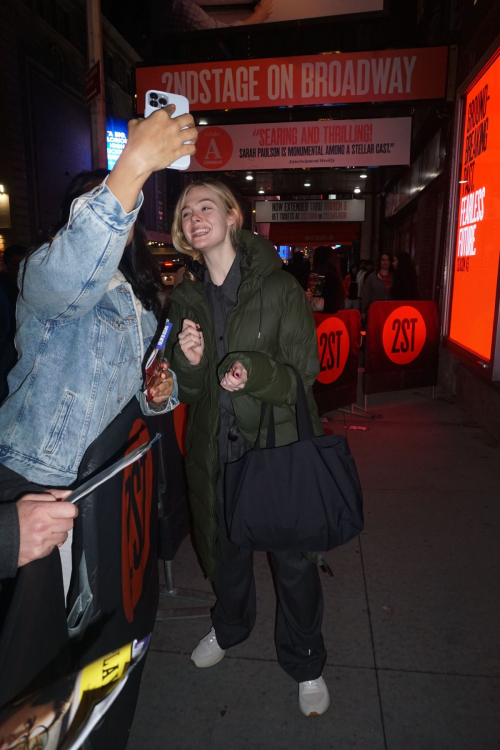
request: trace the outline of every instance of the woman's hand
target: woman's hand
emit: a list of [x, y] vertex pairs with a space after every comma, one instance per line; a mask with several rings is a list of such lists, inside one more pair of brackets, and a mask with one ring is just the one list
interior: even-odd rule
[[194, 126], [194, 121], [191, 114], [182, 115], [176, 118], [171, 117], [175, 110], [175, 105], [169, 105], [151, 114], [148, 118], [131, 120], [128, 124], [128, 141], [107, 180], [107, 186], [119, 201], [126, 213], [133, 210], [143, 184], [152, 173], [166, 168], [180, 157], [194, 154], [196, 150], [195, 144], [198, 138], [198, 132]]
[[169, 399], [172, 394], [174, 385], [174, 381], [172, 373], [169, 369], [169, 364], [166, 362], [161, 362], [158, 367], [160, 373], [156, 376], [154, 385], [151, 390], [153, 404], [161, 404]]
[[248, 373], [246, 369], [239, 361], [235, 361], [230, 368], [225, 374], [220, 383], [221, 387], [228, 391], [232, 392], [243, 389], [248, 379]]
[[196, 366], [200, 364], [204, 353], [204, 343], [203, 334], [199, 325], [188, 319], [184, 319], [182, 330], [178, 337], [179, 345], [183, 353], [191, 365]]
[[130, 159], [135, 161], [139, 170], [147, 174], [164, 169], [181, 157], [187, 155], [193, 155], [196, 151], [195, 144], [198, 138], [198, 132], [195, 127], [193, 116], [189, 114], [185, 114], [178, 117], [171, 117], [175, 110], [175, 105], [168, 105], [144, 119], [135, 119], [128, 122], [128, 140], [123, 153]]

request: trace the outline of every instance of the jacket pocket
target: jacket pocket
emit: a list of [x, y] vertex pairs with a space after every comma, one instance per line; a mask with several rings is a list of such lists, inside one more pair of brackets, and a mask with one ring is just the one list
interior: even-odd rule
[[127, 326], [117, 311], [110, 308], [97, 305], [94, 309], [94, 321], [91, 345], [91, 349], [96, 358], [103, 361], [112, 366], [121, 364], [126, 360]]
[[72, 409], [76, 399], [76, 395], [68, 391], [66, 391], [50, 430], [48, 438], [43, 448], [44, 453], [53, 454], [58, 447], [65, 430]]

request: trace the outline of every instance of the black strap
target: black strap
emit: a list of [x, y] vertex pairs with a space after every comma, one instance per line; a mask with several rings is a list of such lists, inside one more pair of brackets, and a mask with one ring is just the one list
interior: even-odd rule
[[298, 434], [298, 438], [300, 441], [314, 438], [315, 437], [313, 425], [307, 401], [306, 393], [302, 379], [297, 369], [291, 365], [287, 365], [294, 371], [297, 383], [297, 399], [296, 410]]
[[[266, 448], [275, 448], [275, 432], [274, 411], [272, 407], [271, 408], [267, 432]], [[259, 427], [257, 435], [257, 439], [254, 448], [256, 450], [260, 450], [260, 438], [262, 427], [263, 427], [268, 404], [262, 402], [261, 409], [261, 413]]]
[[[292, 369], [296, 377], [297, 387], [297, 396], [296, 413], [298, 436], [299, 441], [315, 438], [314, 429], [307, 401], [306, 393], [302, 379], [297, 369], [291, 365], [286, 365]], [[272, 406], [271, 408], [267, 433], [266, 448], [275, 448], [275, 433], [274, 410]], [[257, 438], [254, 448], [256, 450], [260, 450], [260, 441], [261, 431], [263, 427], [268, 404], [262, 402], [261, 407], [261, 413]]]

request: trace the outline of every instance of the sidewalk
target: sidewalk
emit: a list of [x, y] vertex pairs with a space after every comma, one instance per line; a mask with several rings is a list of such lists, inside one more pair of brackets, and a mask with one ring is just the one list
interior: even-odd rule
[[[329, 657], [324, 675], [330, 689], [331, 707], [325, 716], [307, 720], [298, 710], [296, 685], [278, 668], [273, 641], [275, 599], [265, 554], [256, 554], [258, 621], [250, 639], [227, 653], [226, 658], [212, 669], [197, 670], [188, 659], [195, 644], [210, 628], [209, 618], [158, 623], [148, 659], [128, 750], [358, 750], [492, 750], [500, 747], [500, 543], [500, 446], [459, 407], [427, 390], [370, 396], [369, 409], [383, 418], [370, 420], [334, 412], [335, 430], [346, 434], [357, 463], [365, 499], [365, 530], [359, 539], [327, 555], [335, 578], [322, 575], [325, 603], [324, 635]], [[185, 540], [174, 562], [177, 585], [211, 591], [198, 566], [189, 541]], [[343, 430], [344, 423], [370, 427], [367, 431]]]

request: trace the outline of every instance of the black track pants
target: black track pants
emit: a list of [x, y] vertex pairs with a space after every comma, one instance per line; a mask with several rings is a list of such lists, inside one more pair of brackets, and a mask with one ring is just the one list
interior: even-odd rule
[[[278, 661], [285, 672], [298, 682], [316, 679], [321, 675], [327, 657], [321, 631], [323, 611], [323, 596], [317, 566], [307, 561], [300, 552], [277, 552], [269, 555], [271, 561], [277, 599], [275, 638]], [[253, 551], [238, 547], [228, 539], [224, 517], [221, 484], [220, 480], [217, 490], [219, 527], [218, 550], [219, 569], [213, 587], [217, 600], [212, 612], [212, 620], [219, 646], [223, 649], [227, 649], [244, 641], [250, 634], [256, 619], [256, 596], [253, 566]]]

